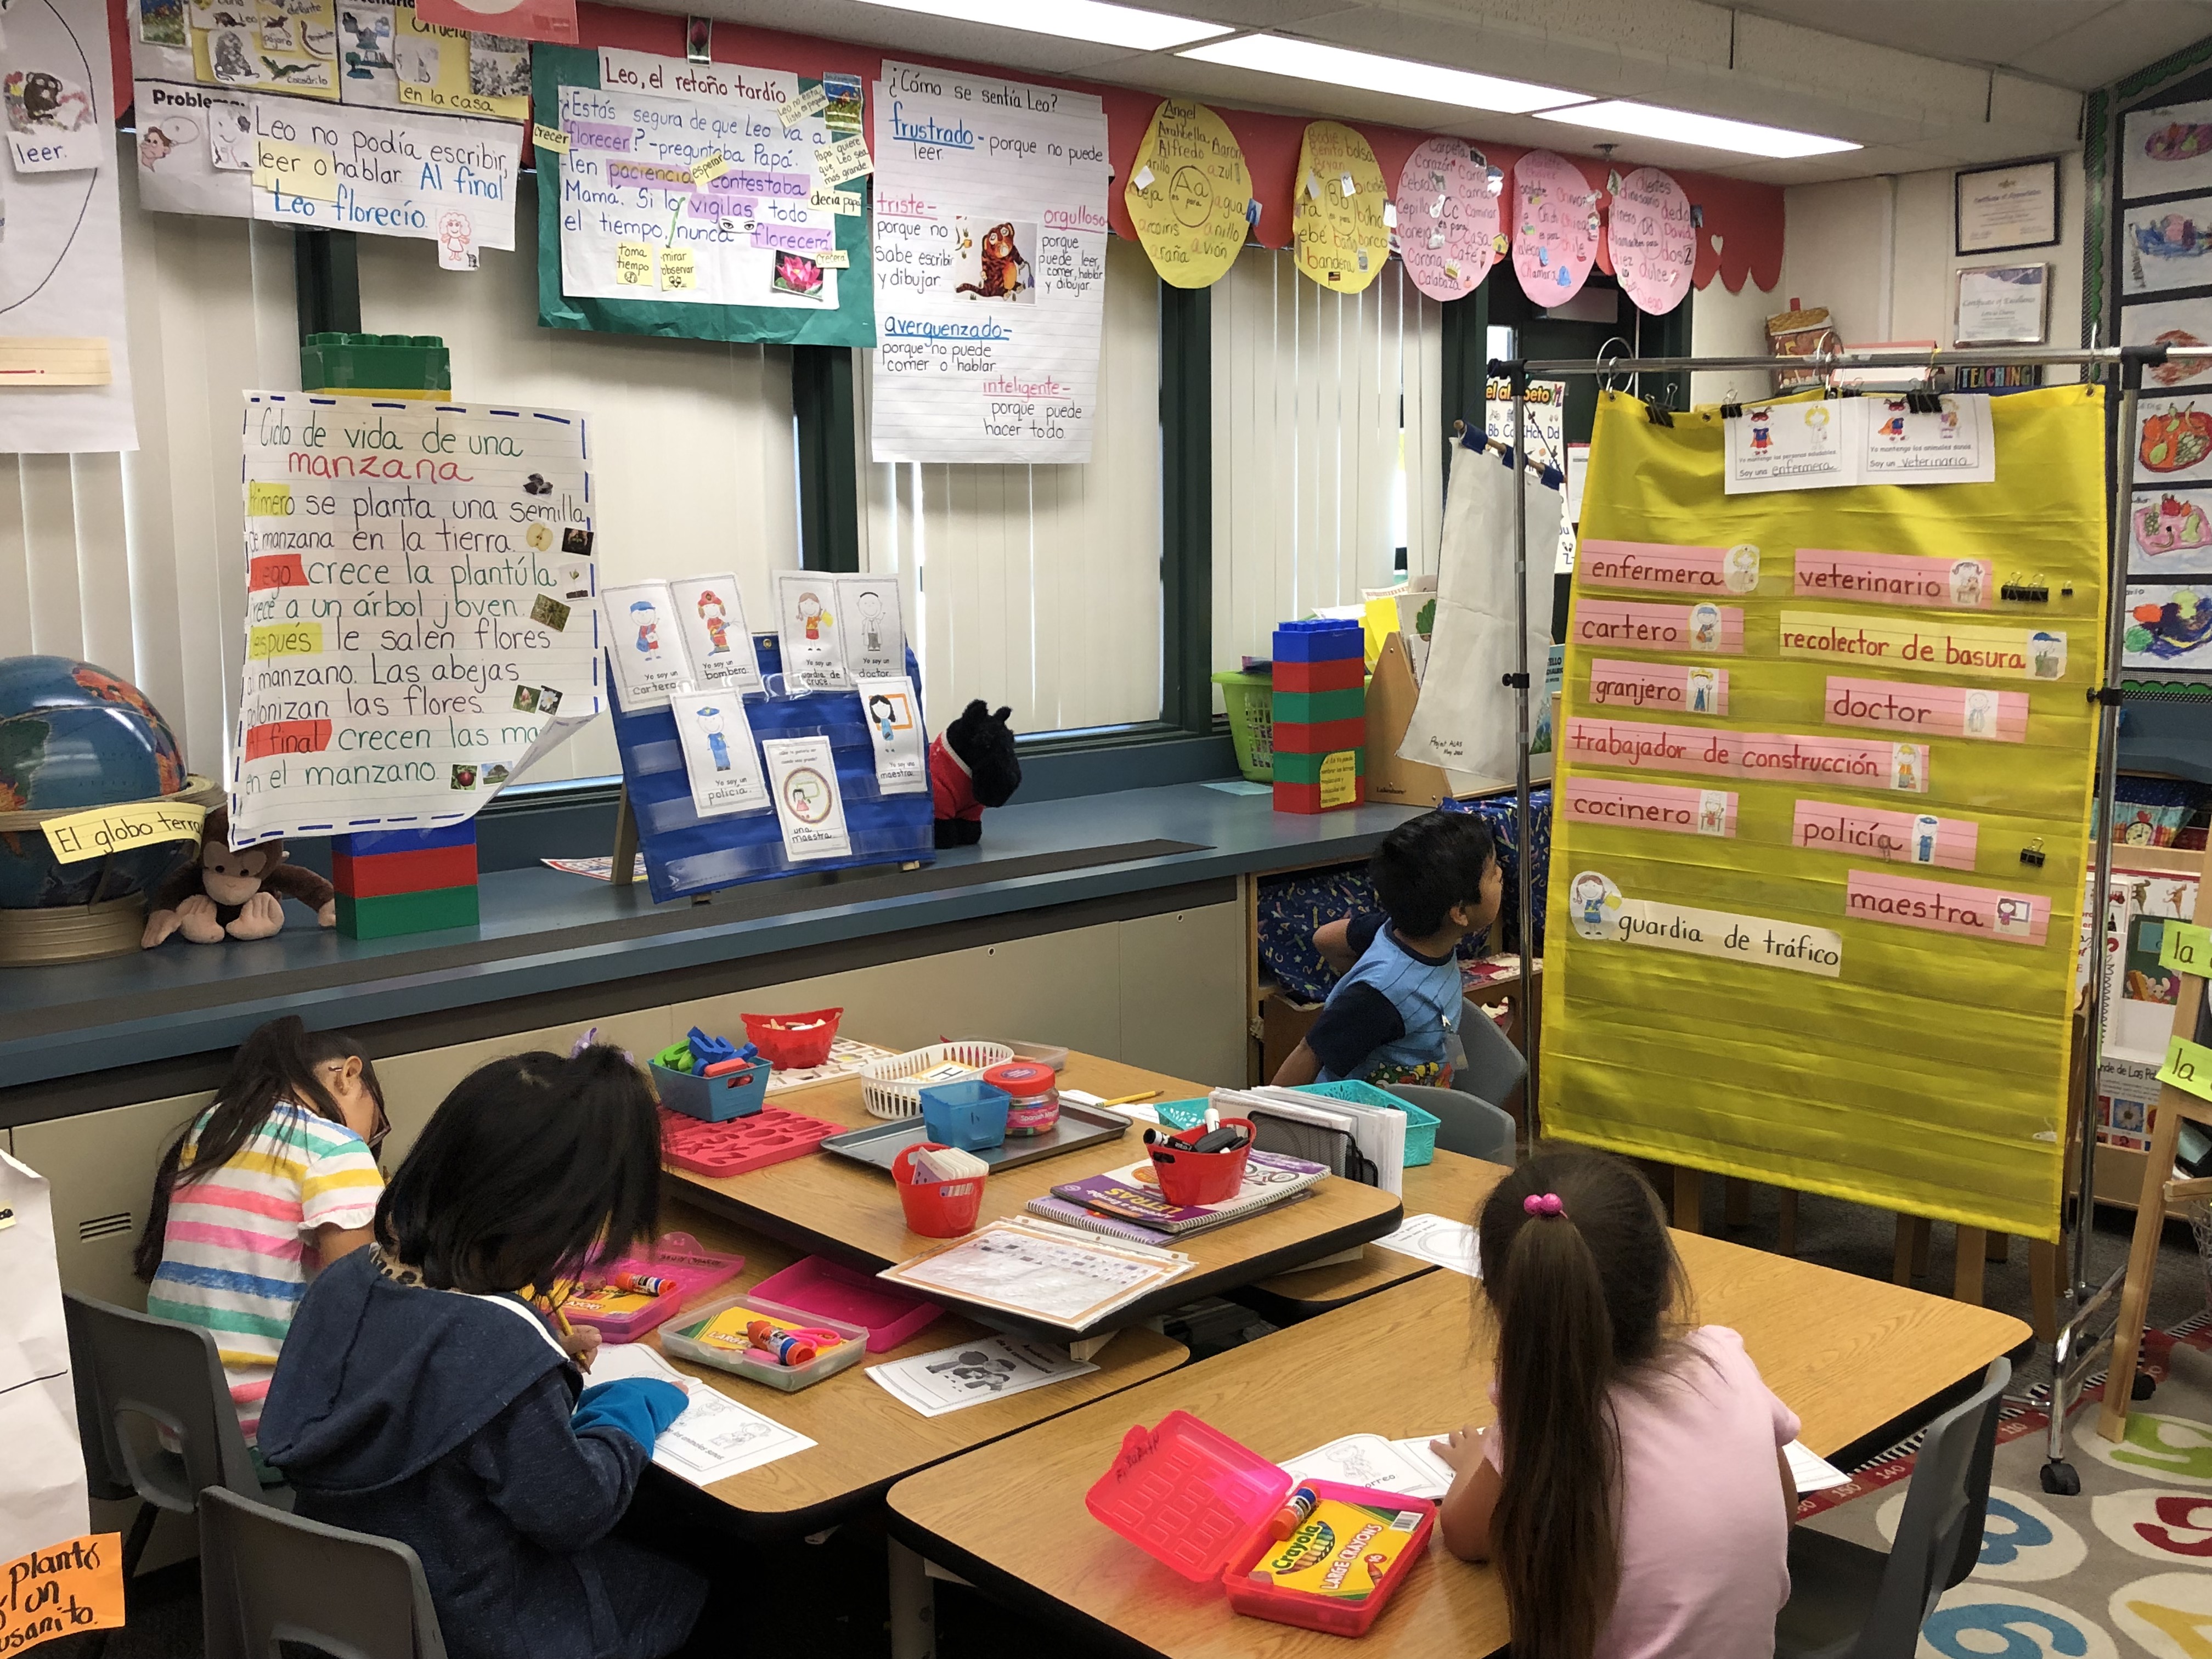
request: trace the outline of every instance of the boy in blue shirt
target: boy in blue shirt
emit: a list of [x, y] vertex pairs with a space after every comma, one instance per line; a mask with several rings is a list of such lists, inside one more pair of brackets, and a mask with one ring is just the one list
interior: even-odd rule
[[1473, 814], [1431, 812], [1403, 823], [1386, 836], [1370, 859], [1370, 872], [1383, 914], [1354, 919], [1346, 927], [1346, 948], [1358, 960], [1331, 992], [1317, 1020], [1273, 1079], [1277, 1085], [1342, 1080], [1446, 1085], [1460, 1054], [1457, 1033], [1462, 1009], [1462, 978], [1455, 951], [1463, 939], [1491, 927], [1502, 897], [1502, 873], [1488, 827]]

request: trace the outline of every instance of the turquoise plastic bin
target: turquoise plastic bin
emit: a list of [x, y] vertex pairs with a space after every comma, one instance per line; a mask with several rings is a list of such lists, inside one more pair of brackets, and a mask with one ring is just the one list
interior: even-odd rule
[[[1297, 1091], [1375, 1107], [1400, 1110], [1407, 1118], [1404, 1164], [1407, 1168], [1428, 1165], [1434, 1160], [1437, 1132], [1442, 1121], [1422, 1108], [1402, 1100], [1374, 1085], [1355, 1080], [1294, 1086]], [[1176, 1130], [1188, 1129], [1202, 1121], [1208, 1102], [1207, 1098], [1152, 1103], [1162, 1123]]]

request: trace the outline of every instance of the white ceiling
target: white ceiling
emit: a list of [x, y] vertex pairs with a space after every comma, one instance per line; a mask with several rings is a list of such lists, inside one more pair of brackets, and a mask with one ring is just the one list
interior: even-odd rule
[[[1785, 183], [1900, 173], [2013, 159], [2079, 147], [2082, 89], [2105, 84], [2212, 33], [2212, 0], [1762, 0], [1738, 8], [1682, 0], [1166, 0], [1148, 8], [1551, 85], [1831, 135], [1865, 146], [1840, 155], [1772, 162], [1644, 139], [1620, 139], [1620, 159]], [[718, 18], [866, 43], [889, 52], [956, 58], [1190, 95], [1237, 106], [1360, 119], [1578, 154], [1592, 154], [1608, 134], [1531, 118], [1491, 115], [1400, 96], [1304, 82], [1185, 59], [913, 14], [849, 0], [689, 0], [691, 8]]]

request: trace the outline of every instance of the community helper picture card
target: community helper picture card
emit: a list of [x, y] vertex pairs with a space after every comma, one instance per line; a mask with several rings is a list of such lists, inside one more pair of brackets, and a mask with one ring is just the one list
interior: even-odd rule
[[606, 648], [614, 684], [624, 714], [667, 705], [670, 693], [691, 683], [692, 671], [681, 631], [675, 620], [676, 603], [667, 582], [648, 581], [601, 589], [601, 602], [607, 625]]
[[838, 632], [838, 613], [842, 608], [837, 578], [830, 574], [802, 570], [778, 572], [775, 580], [786, 690], [790, 693], [846, 690], [851, 684]]
[[905, 648], [897, 577], [848, 574], [837, 577], [840, 623], [846, 669], [856, 680], [865, 678], [881, 678], [905, 672]]
[[668, 699], [682, 744], [693, 804], [702, 818], [768, 810], [772, 803], [740, 695], [726, 689], [672, 693]]
[[738, 692], [765, 690], [734, 574], [726, 573], [678, 580], [668, 584], [697, 687], [728, 687]]
[[794, 861], [850, 855], [851, 848], [830, 742], [825, 736], [765, 740], [762, 745], [774, 801], [782, 829], [786, 854]]
[[926, 739], [919, 701], [910, 679], [903, 674], [883, 678], [855, 678], [855, 690], [862, 703], [875, 756], [876, 778], [879, 792], [885, 795], [925, 793], [929, 789]]

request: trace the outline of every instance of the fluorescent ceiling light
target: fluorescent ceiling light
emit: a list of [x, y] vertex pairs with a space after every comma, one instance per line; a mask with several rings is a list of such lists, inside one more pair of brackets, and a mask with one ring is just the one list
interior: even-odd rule
[[1228, 26], [1093, 0], [865, 0], [868, 3], [932, 15], [948, 21], [985, 24], [1141, 51], [1162, 51], [1232, 32]]
[[1177, 54], [1187, 58], [1312, 82], [1352, 87], [1498, 113], [1527, 113], [1586, 98], [1583, 94], [1437, 65], [1392, 58], [1279, 35], [1255, 34], [1193, 48]]
[[1858, 149], [1863, 147], [1852, 142], [1741, 121], [1616, 100], [1585, 103], [1566, 108], [1535, 112], [1540, 118], [1764, 157], [1794, 158]]

